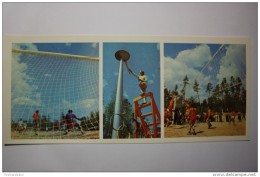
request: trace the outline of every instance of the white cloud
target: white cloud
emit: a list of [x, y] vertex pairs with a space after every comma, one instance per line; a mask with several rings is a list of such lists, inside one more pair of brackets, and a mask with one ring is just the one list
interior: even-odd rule
[[[226, 77], [229, 80], [231, 76], [237, 77], [241, 77], [243, 83], [245, 83], [244, 78], [245, 80], [245, 45], [229, 45], [226, 49], [226, 55], [220, 59], [220, 67], [218, 71], [214, 66], [208, 65], [207, 70], [211, 72], [205, 75], [198, 70], [194, 69], [203, 67], [207, 61], [211, 59], [210, 51], [208, 46], [204, 45], [200, 45], [194, 49], [189, 50], [185, 50], [179, 53], [176, 58], [164, 57], [164, 75], [165, 87], [172, 90], [173, 90], [177, 84], [179, 93], [183, 86], [183, 80], [186, 74], [189, 79], [189, 83], [186, 88], [186, 97], [195, 96], [197, 94], [193, 91], [194, 81], [196, 78], [200, 88], [200, 101], [208, 97], [208, 93], [206, 93], [206, 88], [208, 83], [211, 82], [215, 88], [216, 82], [221, 82], [222, 78]], [[216, 76], [218, 80], [214, 79], [212, 73]]]
[[62, 102], [62, 106], [70, 109], [71, 107], [71, 103], [67, 100], [63, 99]]
[[154, 80], [148, 80], [148, 84], [154, 84]]
[[13, 43], [12, 47], [15, 49], [21, 49], [25, 50], [38, 51], [38, 50], [37, 46], [31, 43]]
[[211, 71], [213, 71], [213, 67], [212, 66], [208, 66], [208, 70]]
[[189, 67], [193, 68], [194, 67], [200, 67], [204, 65], [206, 61], [209, 61], [211, 57], [210, 49], [209, 46], [203, 44], [198, 46], [193, 49], [184, 50], [178, 53], [176, 60], [177, 60], [182, 63]]
[[86, 99], [73, 103], [70, 102], [70, 101], [63, 99], [62, 102], [62, 106], [68, 108], [68, 109], [72, 109], [78, 107], [85, 107], [87, 109], [92, 109], [98, 107], [99, 103], [97, 98], [88, 98], [90, 99]]
[[98, 99], [87, 99], [80, 101], [76, 104], [79, 105], [77, 104], [82, 105], [85, 106], [83, 107], [90, 108], [97, 107], [99, 104]]
[[72, 43], [65, 43], [66, 48], [67, 47], [71, 47]]
[[125, 90], [123, 92], [123, 97], [129, 99], [129, 96]]
[[179, 86], [183, 84], [183, 80], [186, 75], [190, 78], [196, 75], [200, 72], [196, 70], [187, 66], [187, 65], [180, 61], [172, 59], [173, 58], [167, 57], [166, 57], [164, 61], [164, 78], [165, 86], [170, 89], [174, 89], [174, 88], [176, 84]]
[[170, 57], [165, 57], [164, 64], [165, 82], [165, 86], [168, 88], [173, 89], [177, 83], [177, 85], [182, 85], [184, 77], [187, 75], [190, 80], [190, 82], [194, 82], [194, 78], [199, 75], [200, 72], [193, 68], [198, 68], [203, 66], [206, 62], [210, 60], [211, 57], [210, 50], [209, 46], [203, 44], [198, 46], [193, 49], [189, 49], [179, 52], [175, 59]]
[[92, 43], [91, 47], [92, 46], [95, 50], [98, 46], [98, 43]]
[[157, 50], [161, 51], [160, 50], [160, 43], [157, 43], [157, 47], [156, 45]]
[[[12, 57], [12, 70], [11, 72], [12, 76], [11, 80], [12, 86], [12, 98], [13, 98], [12, 102], [15, 106], [15, 104], [21, 105], [40, 106], [41, 102], [41, 95], [36, 93], [36, 91], [38, 87], [29, 83], [29, 82], [34, 79], [30, 76], [26, 74], [27, 67], [26, 63], [21, 62], [20, 56], [22, 56], [19, 54], [13, 54]], [[13, 44], [13, 48], [19, 49], [23, 49], [36, 51], [38, 50], [36, 46], [32, 44]]]
[[[195, 97], [196, 93], [194, 92], [193, 87], [196, 77], [200, 76], [198, 81], [197, 79], [198, 84], [199, 82], [199, 86], [201, 89], [201, 93], [199, 94], [205, 94], [204, 89], [205, 86], [206, 88], [206, 84], [210, 81], [210, 77], [205, 77], [200, 71], [195, 69], [196, 68], [200, 68], [205, 65], [206, 62], [211, 59], [210, 48], [206, 45], [200, 45], [195, 48], [181, 51], [176, 57], [175, 59], [170, 57], [165, 57], [164, 60], [164, 83], [166, 88], [173, 90], [175, 87], [175, 85], [178, 85], [178, 89], [179, 93], [180, 91], [183, 87], [183, 80], [186, 74], [189, 80], [189, 84], [186, 87], [186, 97], [190, 97], [191, 96]], [[203, 98], [203, 95], [200, 95], [201, 98]]]
[[41, 106], [41, 100], [39, 99], [35, 99], [35, 100], [28, 97], [27, 97], [21, 96], [23, 97], [14, 98], [12, 101], [13, 104], [16, 105], [20, 105], [35, 106]]
[[245, 65], [246, 61], [245, 56], [246, 58], [246, 53], [245, 45], [230, 45], [225, 49], [227, 49], [226, 54], [221, 60], [220, 65], [220, 69], [218, 74], [217, 75], [218, 80], [219, 78], [220, 83], [224, 77], [228, 79], [229, 80], [231, 76], [238, 77], [239, 77], [242, 79], [244, 79], [246, 74], [245, 71]]

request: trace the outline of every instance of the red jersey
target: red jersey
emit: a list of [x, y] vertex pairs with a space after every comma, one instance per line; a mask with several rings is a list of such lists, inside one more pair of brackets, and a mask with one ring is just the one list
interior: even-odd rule
[[196, 121], [196, 109], [194, 108], [190, 108], [190, 121]]
[[39, 119], [39, 114], [38, 113], [34, 113], [33, 116], [33, 120], [38, 121]]
[[171, 112], [174, 106], [174, 100], [173, 98], [170, 102], [170, 103], [168, 108]]

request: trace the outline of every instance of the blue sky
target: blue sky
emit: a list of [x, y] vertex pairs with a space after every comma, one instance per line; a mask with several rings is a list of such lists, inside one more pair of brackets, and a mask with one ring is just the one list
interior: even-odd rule
[[[130, 58], [128, 61], [128, 65], [134, 73], [139, 74], [140, 69], [144, 71], [148, 78], [148, 85], [147, 92], [153, 92], [158, 109], [160, 109], [160, 58], [159, 43], [104, 43], [103, 50], [103, 82], [104, 106], [106, 106], [109, 102], [114, 91], [116, 90], [118, 74], [119, 66], [119, 61], [115, 59], [115, 53], [119, 50], [127, 50], [130, 54]], [[133, 106], [133, 99], [140, 95], [140, 90], [138, 85], [138, 81], [136, 78], [129, 74], [124, 64], [124, 68], [123, 75], [124, 81], [123, 85], [124, 89], [124, 97], [128, 99]]]
[[214, 87], [221, 82], [225, 76], [229, 82], [230, 76], [239, 77], [242, 79], [243, 86], [245, 87], [246, 75], [246, 56], [245, 45], [234, 44], [232, 45], [225, 45], [221, 51], [216, 56], [208, 66], [203, 69], [206, 64], [211, 60], [213, 56], [221, 46], [220, 44], [198, 44], [190, 43], [192, 44], [184, 43], [165, 43], [164, 46], [164, 86], [169, 89], [173, 90], [177, 84], [179, 93], [183, 86], [183, 80], [186, 74], [188, 76], [190, 84], [187, 87], [187, 96], [194, 96], [193, 86], [196, 78], [201, 88], [200, 95], [202, 99], [207, 98], [206, 86], [210, 81]]
[[[65, 115], [68, 109], [72, 109], [78, 117], [87, 116], [92, 111], [98, 111], [98, 66], [98, 62], [89, 61], [64, 58], [56, 58], [40, 56], [15, 54], [13, 52], [12, 61], [12, 119], [15, 120], [22, 118], [26, 120], [31, 119], [32, 115], [36, 109], [39, 110], [41, 115], [49, 116], [53, 120], [59, 120], [62, 111]], [[41, 51], [75, 55], [97, 57], [99, 56], [99, 50], [98, 43], [18, 43], [13, 44], [13, 48], [34, 51]]]

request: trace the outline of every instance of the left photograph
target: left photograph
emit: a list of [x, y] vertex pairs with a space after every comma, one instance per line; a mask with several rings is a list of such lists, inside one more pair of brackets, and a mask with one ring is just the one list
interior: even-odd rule
[[99, 139], [99, 43], [12, 43], [11, 72], [11, 139]]

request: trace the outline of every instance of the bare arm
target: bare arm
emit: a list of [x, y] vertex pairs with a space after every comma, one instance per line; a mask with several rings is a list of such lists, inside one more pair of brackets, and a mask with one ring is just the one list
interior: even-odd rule
[[127, 63], [128, 62], [125, 62], [128, 72], [134, 76], [135, 77], [139, 79], [139, 75], [135, 74], [129, 67]]

